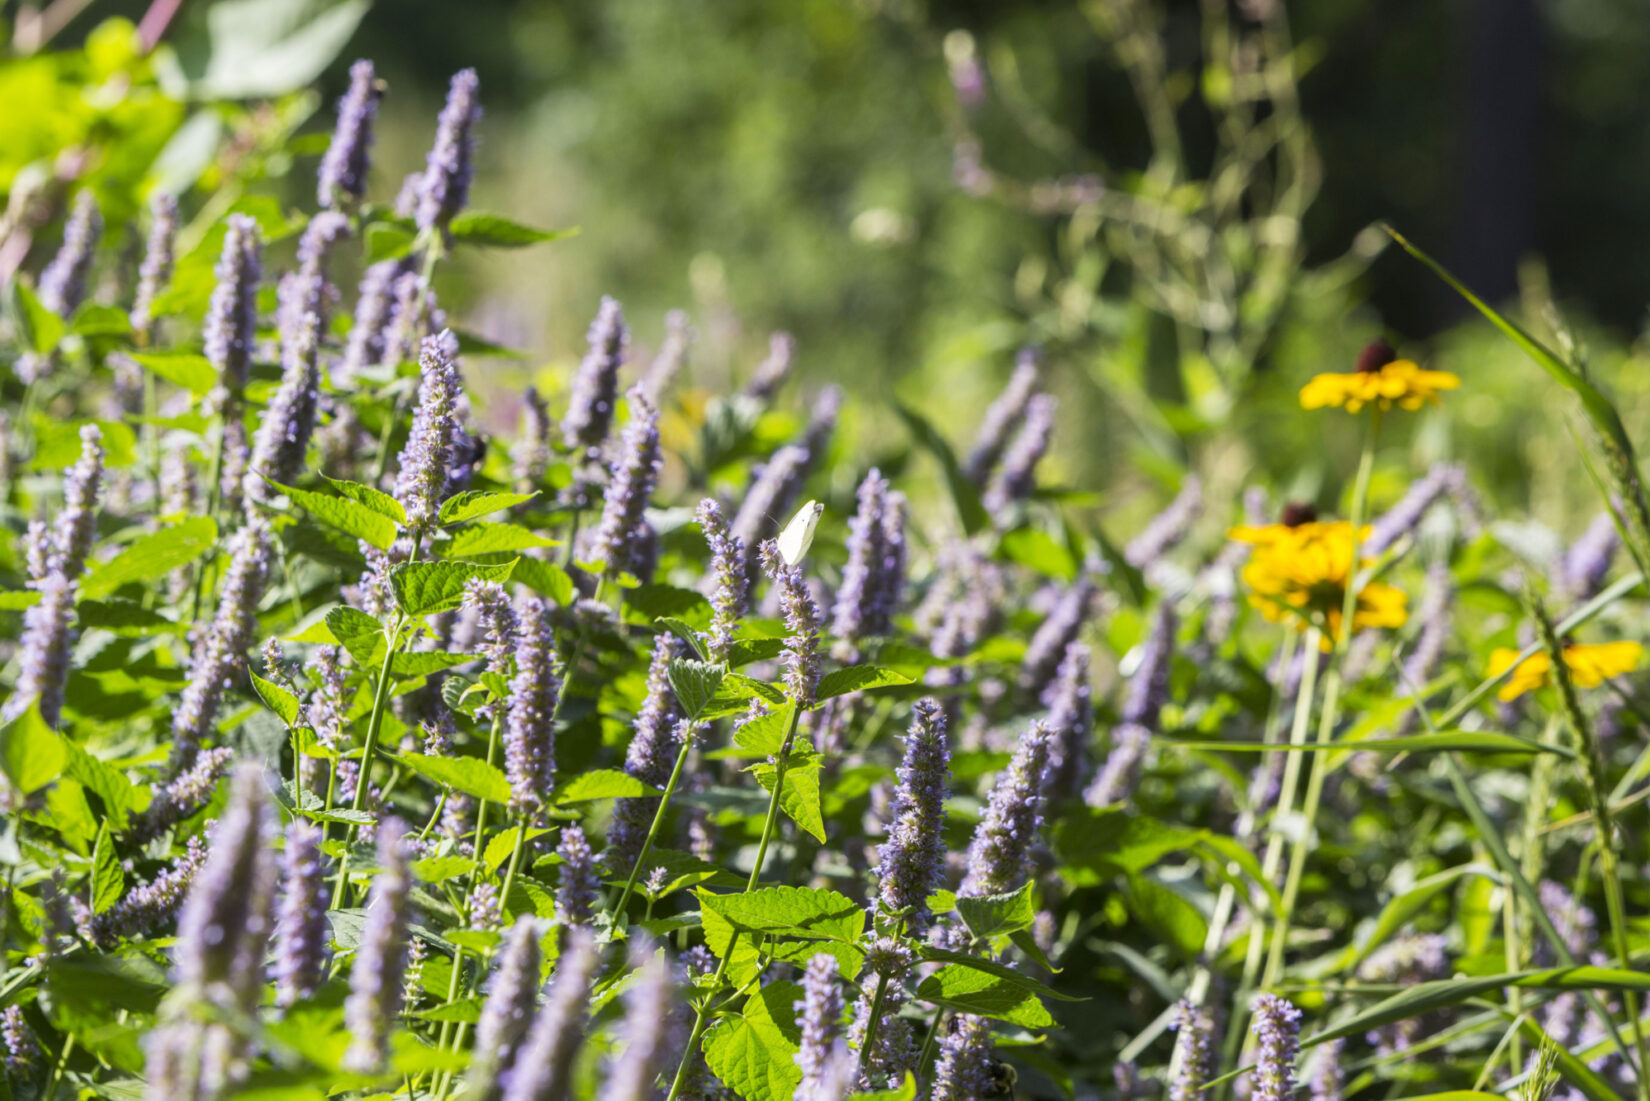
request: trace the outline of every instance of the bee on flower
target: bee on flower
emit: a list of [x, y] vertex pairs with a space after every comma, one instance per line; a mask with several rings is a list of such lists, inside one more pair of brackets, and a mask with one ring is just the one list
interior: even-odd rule
[[[1581, 688], [1590, 688], [1637, 669], [1643, 660], [1644, 648], [1639, 642], [1623, 640], [1598, 644], [1567, 643], [1562, 650], [1562, 657], [1572, 683]], [[1551, 683], [1552, 663], [1547, 652], [1537, 653], [1520, 662], [1518, 649], [1498, 648], [1491, 653], [1488, 672], [1491, 677], [1499, 676], [1511, 669], [1511, 675], [1498, 692], [1499, 699], [1508, 702]]]
[[1454, 373], [1423, 369], [1411, 360], [1399, 358], [1388, 343], [1376, 339], [1360, 353], [1354, 371], [1347, 373], [1319, 373], [1300, 390], [1300, 404], [1306, 410], [1338, 406], [1354, 414], [1371, 404], [1383, 412], [1395, 405], [1407, 410], [1416, 410], [1428, 403], [1437, 403], [1439, 392], [1456, 389], [1461, 383]]
[[[1340, 635], [1347, 586], [1353, 572], [1354, 546], [1368, 540], [1369, 527], [1355, 531], [1350, 522], [1319, 521], [1309, 506], [1289, 506], [1279, 524], [1234, 527], [1229, 536], [1255, 547], [1240, 576], [1251, 591], [1250, 602], [1270, 620], [1318, 627], [1323, 633], [1321, 647], [1327, 652]], [[1407, 620], [1407, 596], [1394, 586], [1370, 580], [1360, 587], [1353, 613], [1352, 629], [1401, 627]]]

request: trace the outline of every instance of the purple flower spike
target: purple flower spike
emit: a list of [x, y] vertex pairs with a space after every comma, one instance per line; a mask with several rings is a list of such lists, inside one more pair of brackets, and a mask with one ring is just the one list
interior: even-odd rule
[[1085, 575], [1075, 580], [1061, 594], [1053, 609], [1040, 625], [1027, 646], [1020, 676], [1020, 687], [1034, 698], [1040, 697], [1057, 672], [1069, 644], [1076, 640], [1086, 622], [1097, 591], [1093, 582]]
[[288, 826], [282, 865], [281, 897], [276, 932], [277, 940], [275, 970], [277, 1005], [288, 1006], [313, 993], [323, 980], [330, 932], [326, 916], [327, 908], [319, 829], [306, 821], [297, 818]]
[[553, 718], [561, 685], [556, 670], [553, 628], [548, 605], [536, 596], [525, 601], [518, 610], [518, 639], [516, 651], [516, 673], [510, 683], [504, 740], [506, 768], [512, 791], [511, 808], [516, 814], [531, 815], [544, 805], [554, 781], [554, 735]]
[[[645, 698], [636, 716], [633, 735], [624, 763], [625, 773], [652, 786], [662, 788], [668, 783], [680, 745], [678, 722], [683, 716], [669, 682], [669, 661], [682, 656], [685, 646], [676, 636], [663, 631], [657, 636], [647, 676]], [[639, 856], [658, 806], [659, 798], [647, 796], [617, 799], [608, 833], [605, 859], [610, 872], [626, 874]]]
[[938, 1057], [935, 1065], [931, 1101], [977, 1101], [986, 1097], [994, 1086], [989, 1073], [993, 1049], [989, 1021], [985, 1018], [969, 1014], [960, 1014], [952, 1020], [949, 1032], [940, 1040]]
[[1426, 476], [1416, 481], [1399, 501], [1372, 524], [1369, 538], [1363, 542], [1359, 553], [1378, 557], [1417, 528], [1428, 510], [1443, 497], [1465, 486], [1465, 473], [1458, 465], [1441, 463], [1433, 466]]
[[472, 1060], [474, 1080], [485, 1090], [510, 1076], [516, 1063], [516, 1057], [531, 1025], [535, 1008], [541, 955], [538, 929], [531, 915], [520, 917], [510, 931], [498, 965], [489, 983], [488, 992], [477, 1026]]
[[174, 253], [178, 214], [176, 197], [164, 192], [157, 192], [150, 203], [151, 220], [129, 318], [132, 329], [140, 344], [148, 344], [153, 334], [154, 319], [152, 315], [152, 304], [170, 281], [174, 264]]
[[1620, 536], [1610, 512], [1602, 512], [1593, 519], [1584, 533], [1567, 550], [1561, 564], [1562, 585], [1572, 600], [1579, 602], [1590, 599], [1602, 589], [1620, 544]]
[[101, 430], [95, 425], [85, 425], [80, 428], [81, 451], [78, 462], [66, 472], [64, 480], [64, 507], [57, 520], [54, 532], [54, 547], [64, 573], [72, 581], [80, 576], [95, 540], [97, 503], [102, 484], [104, 455]]
[[320, 317], [312, 312], [305, 315], [291, 344], [283, 347], [284, 369], [281, 383], [265, 410], [253, 443], [243, 487], [246, 498], [255, 501], [267, 501], [277, 493], [268, 483], [290, 484], [303, 469], [305, 456], [315, 428], [320, 399], [319, 355]]
[[803, 1076], [795, 1094], [798, 1101], [818, 1101], [838, 1095], [826, 1088], [834, 1064], [847, 1050], [842, 1034], [842, 1021], [845, 1005], [837, 973], [838, 966], [834, 956], [822, 952], [812, 957], [805, 968], [802, 983], [803, 998], [793, 1005], [799, 1020], [801, 1035], [800, 1051], [793, 1057]]
[[388, 1056], [388, 1040], [401, 1010], [404, 995], [403, 978], [407, 960], [410, 875], [404, 825], [392, 817], [380, 823], [377, 829], [378, 871], [372, 880], [365, 923], [350, 974], [350, 991], [344, 1006], [344, 1021], [352, 1039], [343, 1061], [346, 1068], [361, 1073], [374, 1073], [382, 1068]]
[[1093, 727], [1092, 691], [1090, 681], [1092, 654], [1087, 644], [1074, 640], [1067, 647], [1054, 680], [1044, 694], [1048, 709], [1047, 722], [1053, 732], [1044, 788], [1045, 796], [1062, 797], [1071, 794], [1078, 779], [1086, 770], [1084, 755]]
[[612, 465], [604, 499], [603, 510], [592, 552], [595, 560], [604, 563], [604, 573], [610, 578], [624, 572], [639, 576], [643, 571], [643, 552], [648, 542], [649, 529], [644, 515], [662, 466], [657, 410], [649, 403], [638, 385], [629, 392], [632, 417], [623, 434], [618, 454]]
[[1258, 1054], [1251, 1084], [1253, 1101], [1293, 1101], [1296, 1090], [1295, 1061], [1298, 1055], [1301, 1011], [1288, 1001], [1274, 994], [1264, 993], [1257, 996], [1252, 1006], [1252, 1030], [1258, 1042]]
[[517, 1068], [504, 1092], [504, 1101], [561, 1101], [572, 1096], [572, 1077], [575, 1060], [584, 1041], [591, 987], [599, 960], [594, 932], [587, 928], [568, 929], [548, 990], [546, 1000], [526, 1038], [525, 1046], [517, 1062]]
[[581, 828], [570, 824], [563, 829], [557, 852], [562, 861], [560, 880], [555, 902], [556, 914], [559, 921], [565, 925], [588, 925], [592, 922], [600, 891], [600, 880], [592, 850]]
[[65, 225], [62, 245], [53, 259], [41, 273], [37, 287], [37, 298], [45, 308], [66, 319], [77, 309], [85, 297], [88, 277], [97, 246], [102, 236], [103, 220], [94, 195], [90, 190], [82, 190], [77, 193]]
[[849, 557], [833, 609], [832, 634], [852, 647], [864, 638], [889, 635], [902, 590], [905, 555], [901, 501], [878, 470], [872, 469], [858, 488], [858, 509], [850, 524], [848, 543]]
[[1038, 383], [1038, 368], [1036, 351], [1026, 348], [1019, 353], [1015, 369], [1007, 385], [982, 418], [973, 446], [963, 465], [964, 475], [978, 487], [983, 488], [1006, 447], [1011, 429], [1021, 421]]
[[518, 492], [533, 492], [543, 480], [551, 459], [550, 442], [551, 422], [548, 408], [544, 399], [535, 387], [528, 386], [523, 400], [521, 432], [511, 451], [512, 473]]
[[762, 403], [769, 402], [788, 378], [795, 363], [795, 341], [791, 334], [777, 330], [769, 336], [769, 354], [757, 367], [743, 390], [743, 396]]
[[436, 137], [418, 186], [418, 200], [415, 219], [420, 229], [438, 228], [445, 231], [452, 220], [466, 205], [473, 173], [474, 130], [481, 116], [479, 101], [479, 79], [473, 69], [464, 69], [453, 76], [445, 105], [439, 117]]
[[70, 664], [70, 651], [76, 636], [73, 627], [78, 586], [63, 573], [59, 564], [54, 563], [45, 577], [33, 585], [40, 597], [39, 602], [25, 610], [23, 631], [18, 659], [19, 672], [13, 692], [0, 711], [0, 723], [9, 723], [25, 712], [31, 703], [37, 703], [41, 718], [52, 727], [59, 725]]
[[772, 541], [761, 546], [762, 565], [778, 587], [788, 635], [784, 657], [786, 691], [799, 710], [813, 707], [821, 674], [819, 643], [821, 620], [819, 609], [804, 579], [801, 568], [787, 565]]
[[677, 375], [686, 363], [693, 336], [687, 313], [681, 310], [672, 310], [665, 317], [665, 335], [642, 386], [647, 399], [655, 405], [659, 404]]
[[991, 793], [985, 813], [974, 833], [967, 855], [967, 872], [957, 894], [966, 897], [980, 897], [1013, 891], [1027, 875], [1027, 859], [1041, 827], [1043, 775], [1047, 764], [1051, 731], [1045, 722], [1037, 719], [1022, 738], [1007, 769], [999, 777]]
[[655, 1082], [665, 1058], [670, 1055], [667, 1034], [675, 992], [669, 963], [661, 951], [655, 951], [653, 944], [643, 937], [634, 942], [632, 953], [634, 981], [625, 994], [625, 1015], [620, 1031], [620, 1038], [603, 1093], [605, 1101], [647, 1101], [655, 1096]]
[[563, 442], [568, 448], [581, 448], [588, 457], [595, 457], [606, 440], [611, 426], [618, 389], [618, 374], [626, 358], [629, 336], [620, 303], [604, 295], [597, 314], [588, 331], [588, 348], [572, 384], [569, 408], [561, 423]]
[[1124, 551], [1124, 557], [1128, 564], [1138, 569], [1146, 569], [1185, 539], [1203, 506], [1201, 481], [1194, 475], [1188, 475], [1173, 501], [1147, 525], [1140, 535], [1128, 544]]
[[712, 622], [706, 638], [708, 654], [714, 662], [727, 662], [738, 624], [745, 612], [750, 580], [746, 571], [747, 551], [745, 544], [731, 532], [720, 508], [714, 500], [706, 498], [699, 505], [697, 519], [711, 551], [711, 568], [706, 579], [712, 582], [710, 598], [713, 611]]
[[1028, 401], [1020, 430], [1004, 453], [1001, 468], [984, 493], [982, 502], [988, 511], [995, 514], [1029, 497], [1035, 486], [1035, 470], [1048, 448], [1054, 425], [1056, 403], [1052, 395], [1038, 394]]
[[365, 195], [374, 135], [373, 129], [379, 102], [384, 92], [384, 84], [376, 78], [372, 62], [358, 59], [350, 68], [350, 86], [339, 102], [337, 120], [333, 136], [319, 169], [317, 194], [319, 205], [326, 209], [341, 209], [359, 202]]
[[406, 445], [400, 455], [394, 494], [406, 512], [408, 532], [426, 531], [435, 524], [444, 495], [453, 458], [453, 440], [457, 425], [457, 409], [462, 393], [456, 365], [457, 341], [449, 330], [423, 340], [420, 361], [422, 377], [417, 408]]
[[257, 317], [256, 293], [262, 276], [261, 239], [258, 224], [247, 215], [231, 215], [228, 220], [222, 251], [215, 269], [216, 285], [211, 297], [203, 331], [205, 356], [221, 376], [215, 403], [230, 413], [238, 406], [239, 396], [247, 381], [255, 340]]
[[1169, 1083], [1169, 1101], [1202, 1101], [1204, 1087], [1213, 1074], [1214, 1023], [1210, 1013], [1183, 999], [1176, 1007], [1169, 1027], [1177, 1032], [1173, 1064], [1174, 1072]]
[[925, 930], [928, 919], [926, 900], [938, 881], [944, 852], [944, 804], [950, 773], [950, 753], [947, 717], [937, 700], [927, 696], [913, 704], [911, 724], [905, 738], [904, 758], [897, 774], [898, 783], [891, 810], [888, 838], [881, 850], [877, 877], [879, 906], [889, 912], [907, 912], [907, 928], [915, 935]]

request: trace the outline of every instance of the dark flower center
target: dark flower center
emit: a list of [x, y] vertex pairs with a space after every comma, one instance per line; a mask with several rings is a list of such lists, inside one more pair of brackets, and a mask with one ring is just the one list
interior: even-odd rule
[[1318, 516], [1317, 510], [1312, 504], [1304, 502], [1289, 502], [1283, 507], [1279, 522], [1283, 525], [1292, 528], [1317, 521]]
[[1397, 353], [1384, 339], [1376, 339], [1364, 347], [1357, 358], [1356, 367], [1357, 372], [1375, 372], [1398, 358]]

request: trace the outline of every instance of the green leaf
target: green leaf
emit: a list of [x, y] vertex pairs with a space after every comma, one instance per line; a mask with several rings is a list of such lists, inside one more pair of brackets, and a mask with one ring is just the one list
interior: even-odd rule
[[325, 624], [334, 639], [363, 667], [368, 667], [382, 656], [382, 649], [386, 644], [382, 626], [374, 619], [363, 612], [347, 606], [339, 606], [327, 614]]
[[1082, 873], [1091, 871], [1103, 874], [1142, 872], [1171, 853], [1195, 847], [1207, 837], [1206, 831], [1188, 829], [1130, 813], [1122, 808], [1085, 808], [1060, 817], [1053, 827], [1054, 848], [1066, 875], [1083, 884], [1094, 883], [1093, 877], [1084, 877]]
[[511, 508], [537, 497], [537, 492], [527, 494], [499, 492], [478, 491], [472, 490], [451, 497], [442, 504], [438, 517], [439, 522], [443, 525], [452, 525]]
[[174, 384], [198, 396], [203, 396], [211, 392], [219, 380], [219, 374], [205, 356], [181, 352], [134, 352], [132, 358], [143, 367], [161, 379]]
[[264, 703], [290, 727], [297, 725], [300, 712], [300, 704], [298, 698], [285, 687], [265, 679], [254, 673], [250, 676], [255, 690]]
[[111, 829], [124, 830], [127, 825], [129, 813], [137, 804], [137, 790], [120, 770], [93, 756], [83, 748], [68, 740], [60, 739], [59, 743], [64, 749], [66, 756], [65, 774], [102, 799]]
[[95, 302], [83, 305], [74, 316], [70, 330], [77, 335], [97, 337], [130, 337], [132, 330], [128, 311], [115, 306]]
[[865, 927], [865, 910], [850, 899], [834, 890], [806, 887], [774, 886], [736, 894], [716, 894], [705, 889], [696, 890], [702, 909], [719, 915], [735, 928], [770, 936], [832, 941], [855, 944]]
[[94, 914], [100, 914], [106, 911], [119, 900], [125, 889], [125, 876], [106, 827], [98, 832], [93, 858], [92, 889], [92, 906]]
[[87, 628], [101, 628], [125, 635], [142, 636], [177, 633], [187, 630], [189, 625], [171, 620], [133, 600], [113, 599], [107, 601], [83, 600], [77, 603], [76, 616], [81, 626]]
[[780, 655], [785, 647], [785, 640], [781, 638], [760, 638], [736, 640], [731, 647], [728, 662], [729, 668], [736, 668], [759, 661], [772, 660]]
[[789, 701], [781, 690], [765, 682], [738, 674], [730, 673], [723, 678], [714, 698], [701, 717], [707, 719], [743, 712], [747, 709], [750, 700], [759, 698], [776, 707], [783, 705]]
[[775, 981], [754, 992], [748, 1000], [743, 1015], [722, 1020], [704, 1036], [703, 1046], [706, 1062], [719, 1079], [747, 1101], [785, 1101], [795, 1096], [803, 1075], [794, 1060], [800, 1049], [798, 1038], [788, 1033], [782, 1022], [795, 1031], [793, 1003], [801, 999], [801, 988], [792, 982]]
[[331, 4], [285, 0], [222, 0], [204, 10], [210, 46], [203, 73], [198, 76], [191, 90], [200, 100], [274, 98], [310, 85], [342, 50], [369, 9], [371, 0], [346, 0]]
[[1004, 1020], [1029, 1028], [1041, 1028], [1053, 1025], [1053, 1019], [1036, 994], [1012, 980], [962, 964], [949, 964], [922, 981], [917, 988], [917, 997], [946, 1009]]
[[61, 775], [67, 760], [67, 754], [62, 740], [41, 717], [37, 703], [31, 703], [28, 708], [0, 730], [0, 770], [21, 795], [27, 796], [51, 783]]
[[497, 214], [478, 211], [466, 211], [453, 218], [449, 231], [455, 242], [485, 247], [517, 248], [567, 237], [577, 233], [577, 229], [561, 231], [544, 231], [521, 224]]
[[726, 673], [722, 666], [688, 659], [670, 659], [668, 666], [668, 677], [677, 700], [689, 720], [696, 720], [715, 696]]
[[621, 771], [612, 769], [595, 769], [581, 773], [560, 787], [556, 799], [557, 804], [568, 804], [610, 798], [622, 798], [656, 796], [662, 795], [662, 791]]
[[[503, 772], [479, 758], [431, 756], [413, 753], [399, 755], [395, 759], [398, 763], [427, 778], [466, 794], [495, 803], [507, 803], [511, 796], [510, 785]], [[513, 838], [515, 831], [508, 831]]]
[[1145, 875], [1136, 875], [1129, 878], [1129, 897], [1131, 908], [1147, 928], [1155, 931], [1163, 939], [1177, 948], [1185, 958], [1195, 958], [1202, 949], [1208, 933], [1208, 923], [1193, 903], [1171, 887]]
[[397, 523], [381, 513], [347, 497], [334, 497], [299, 489], [274, 482], [269, 483], [286, 496], [294, 503], [324, 522], [381, 550], [389, 550], [397, 537]]
[[403, 506], [392, 496], [373, 487], [350, 481], [337, 479], [321, 474], [322, 478], [342, 495], [402, 525], [406, 524], [406, 516]]
[[18, 318], [26, 346], [37, 355], [47, 355], [57, 348], [67, 330], [65, 321], [42, 304], [34, 290], [20, 281], [14, 281], [19, 303], [19, 314]]
[[739, 749], [745, 751], [743, 755], [763, 757], [776, 757], [782, 750], [794, 706], [788, 702], [781, 708], [743, 723], [735, 728], [732, 737], [732, 744]]
[[374, 222], [367, 226], [364, 234], [366, 251], [365, 262], [370, 265], [387, 260], [401, 259], [410, 254], [416, 240], [416, 233], [398, 224], [391, 222]]
[[818, 687], [817, 698], [820, 702], [852, 692], [867, 691], [882, 687], [906, 685], [912, 683], [912, 679], [891, 669], [868, 665], [856, 665], [832, 671], [822, 678]]
[[391, 673], [397, 676], [406, 677], [424, 676], [476, 660], [476, 655], [441, 651], [412, 651], [396, 653], [391, 660]]
[[928, 420], [915, 411], [901, 404], [895, 404], [895, 411], [904, 422], [920, 446], [931, 453], [940, 464], [958, 517], [966, 533], [972, 535], [985, 528], [991, 521], [981, 502], [978, 489], [966, 478], [949, 445]]
[[[794, 754], [784, 774], [784, 785], [780, 795], [780, 808], [801, 828], [822, 843], [826, 840], [820, 791], [821, 760], [813, 755]], [[765, 790], [772, 792], [776, 767], [767, 761], [751, 766]]]
[[483, 523], [469, 525], [459, 530], [453, 539], [440, 549], [443, 558], [461, 559], [489, 553], [509, 552], [561, 545], [558, 541], [546, 538], [521, 526], [505, 523]]
[[1069, 549], [1041, 530], [1023, 527], [1004, 534], [999, 543], [999, 552], [1011, 561], [1021, 564], [1036, 573], [1069, 581], [1076, 580], [1081, 565]]
[[1007, 935], [1030, 927], [1035, 918], [1036, 908], [1031, 895], [1032, 884], [1029, 880], [1016, 892], [978, 897], [957, 897], [955, 903], [957, 912], [971, 933], [981, 939]]
[[574, 599], [575, 587], [570, 576], [560, 566], [530, 557], [520, 557], [516, 564], [510, 580], [524, 585], [563, 607], [570, 606]]
[[708, 656], [705, 652], [697, 631], [685, 622], [671, 617], [660, 617], [654, 621], [656, 626], [677, 636], [685, 642], [700, 661], [706, 660]]
[[[711, 884], [742, 888], [745, 880], [724, 871], [720, 868], [689, 853], [677, 850], [652, 848], [637, 875], [637, 888], [653, 899], [661, 898], [678, 890], [703, 884]], [[650, 877], [662, 869], [664, 881], [657, 891], [649, 891], [646, 884]], [[628, 876], [628, 869], [616, 874], [613, 882], [623, 884]]]
[[136, 436], [131, 425], [118, 421], [79, 419], [63, 419], [37, 414], [34, 419], [36, 431], [36, 451], [27, 464], [30, 470], [60, 471], [76, 462], [82, 453], [83, 443], [80, 437], [81, 427], [95, 424], [103, 434], [104, 464], [105, 470], [124, 469], [136, 462]]
[[35, 590], [13, 590], [0, 593], [0, 611], [21, 611], [39, 604], [41, 599], [41, 594]]
[[110, 594], [127, 584], [155, 581], [194, 561], [213, 547], [217, 538], [217, 527], [211, 518], [204, 516], [188, 518], [134, 540], [123, 552], [108, 562], [91, 570], [80, 583], [80, 592], [83, 598], [97, 599]]
[[1406, 891], [1389, 901], [1382, 910], [1373, 927], [1359, 945], [1349, 947], [1338, 962], [1337, 970], [1349, 970], [1357, 965], [1390, 937], [1401, 930], [1441, 892], [1465, 876], [1477, 875], [1499, 883], [1499, 877], [1485, 865], [1470, 864], [1448, 869], [1417, 881]]
[[964, 952], [923, 945], [918, 952], [922, 959], [934, 962], [942, 962], [976, 970], [1022, 988], [1035, 996], [1068, 1002], [1081, 1002], [1089, 999], [1061, 993], [999, 961], [985, 956], [975, 956]]
[[497, 565], [447, 561], [404, 564], [393, 571], [391, 579], [400, 608], [409, 616], [424, 616], [455, 609], [462, 603], [466, 586], [472, 580], [503, 582], [509, 578], [517, 560]]
[[463, 875], [467, 875], [474, 866], [473, 859], [459, 855], [447, 855], [424, 858], [413, 862], [411, 866], [415, 876], [422, 881], [428, 883], [438, 883]]
[[660, 584], [647, 584], [627, 591], [624, 598], [626, 610], [641, 614], [643, 623], [662, 618], [677, 620], [698, 629], [707, 627], [711, 618], [711, 609], [707, 600], [700, 594], [691, 590]]

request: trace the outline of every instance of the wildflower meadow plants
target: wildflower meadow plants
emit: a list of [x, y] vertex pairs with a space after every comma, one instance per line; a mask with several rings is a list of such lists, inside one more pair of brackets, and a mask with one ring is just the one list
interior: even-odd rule
[[[258, 198], [217, 206], [159, 194], [117, 235], [90, 188], [65, 196], [10, 293], [0, 471], [0, 867], [0, 1024], [5, 1091], [13, 1098], [681, 1098], [1298, 1097], [1650, 1096], [1641, 999], [1649, 892], [1641, 827], [1650, 768], [1636, 689], [1650, 526], [1630, 433], [1583, 371], [1470, 297], [1574, 398], [1576, 434], [1605, 517], [1567, 552], [1542, 562], [1485, 525], [1468, 464], [1412, 470], [1386, 440], [1472, 390], [1472, 364], [1424, 367], [1383, 342], [1301, 384], [1298, 412], [1363, 436], [1344, 504], [1220, 500], [1189, 472], [1157, 518], [1118, 542], [1080, 491], [1049, 476], [1060, 447], [1057, 355], [1019, 354], [1000, 398], [972, 429], [945, 430], [901, 406], [905, 435], [863, 451], [838, 426], [870, 411], [790, 377], [800, 350], [781, 334], [730, 394], [692, 390], [692, 324], [673, 314], [643, 366], [620, 297], [602, 297], [581, 363], [516, 396], [483, 373], [496, 347], [462, 329], [437, 292], [448, 258], [467, 249], [536, 246], [557, 236], [470, 206], [483, 91], [474, 71], [454, 76], [425, 163], [391, 203], [377, 201], [372, 131], [385, 87], [366, 61], [352, 67], [307, 215]], [[515, 433], [495, 434], [491, 402], [522, 411]]]

